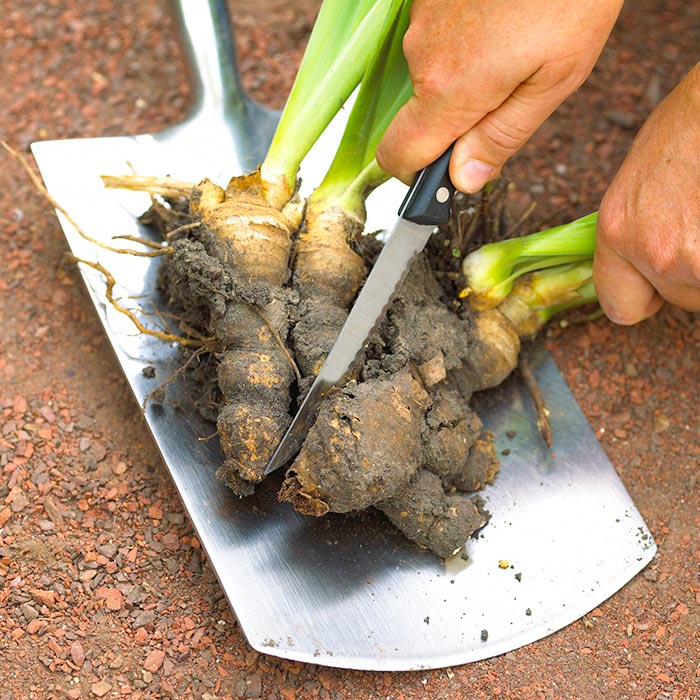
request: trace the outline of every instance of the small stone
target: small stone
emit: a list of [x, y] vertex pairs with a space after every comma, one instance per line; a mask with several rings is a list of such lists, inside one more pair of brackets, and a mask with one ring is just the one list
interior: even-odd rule
[[95, 590], [95, 595], [97, 599], [101, 599], [105, 601], [105, 605], [109, 611], [117, 611], [121, 609], [123, 605], [123, 594], [116, 588], [100, 587]]
[[70, 649], [70, 653], [71, 659], [76, 666], [82, 667], [85, 660], [85, 654], [82, 646], [80, 642], [76, 640], [71, 644]]
[[46, 496], [44, 500], [43, 506], [48, 519], [54, 523], [59, 527], [63, 526], [64, 519], [61, 513], [53, 500], [50, 496]]
[[97, 697], [101, 697], [105, 695], [110, 691], [112, 687], [109, 683], [104, 680], [98, 682], [91, 685], [91, 693]]
[[146, 626], [154, 620], [155, 616], [154, 612], [151, 610], [142, 610], [137, 613], [132, 622], [132, 626], [135, 630]]
[[98, 552], [109, 559], [111, 559], [117, 554], [118, 548], [116, 544], [112, 543], [105, 543], [107, 544], [98, 545], [96, 548]]
[[484, 629], [481, 632], [480, 637], [482, 642], [483, 641], [484, 642], [488, 640], [488, 634], [489, 636], [488, 630]]
[[246, 686], [245, 697], [260, 697], [262, 690], [261, 675], [255, 674], [246, 678]]
[[157, 671], [162, 665], [166, 655], [164, 651], [156, 649], [150, 652], [147, 657], [144, 663], [143, 667], [146, 671], [153, 672]]
[[48, 623], [44, 620], [36, 619], [32, 619], [27, 625], [26, 630], [28, 634], [32, 635], [39, 634], [41, 630], [48, 626]]
[[178, 536], [174, 533], [166, 533], [163, 537], [162, 542], [165, 547], [171, 551], [176, 551], [180, 548], [180, 544]]
[[50, 590], [48, 591], [40, 589], [29, 589], [29, 593], [35, 601], [50, 608], [52, 608], [56, 601], [56, 593]]
[[658, 571], [655, 569], [646, 569], [643, 573], [643, 578], [650, 582], [656, 582], [658, 579]]
[[605, 114], [608, 121], [625, 129], [631, 129], [635, 127], [636, 123], [636, 118], [634, 114], [611, 110]]
[[669, 429], [671, 423], [668, 417], [664, 414], [659, 414], [654, 417], [654, 433], [660, 433], [664, 432]]
[[39, 617], [39, 614], [35, 608], [27, 603], [25, 603], [20, 606], [20, 609], [26, 620], [29, 622]]
[[26, 495], [23, 491], [19, 491], [15, 497], [11, 500], [10, 507], [13, 513], [17, 513], [24, 509], [28, 505], [29, 501]]

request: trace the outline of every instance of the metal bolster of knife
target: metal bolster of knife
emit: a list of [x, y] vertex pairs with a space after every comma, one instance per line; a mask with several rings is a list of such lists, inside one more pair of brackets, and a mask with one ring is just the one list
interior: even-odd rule
[[449, 163], [453, 148], [451, 145], [446, 152], [430, 165], [419, 172], [400, 207], [398, 213], [400, 217], [417, 224], [437, 226], [449, 222], [451, 201], [456, 189], [449, 178]]

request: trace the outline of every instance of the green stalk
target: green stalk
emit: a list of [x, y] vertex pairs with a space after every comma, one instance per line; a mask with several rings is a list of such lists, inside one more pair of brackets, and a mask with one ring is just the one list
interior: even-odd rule
[[548, 321], [555, 315], [559, 313], [584, 304], [593, 303], [597, 301], [597, 294], [592, 279], [590, 279], [584, 284], [578, 288], [576, 296], [566, 301], [536, 310], [542, 321], [542, 325]]
[[532, 308], [545, 308], [565, 303], [578, 297], [578, 290], [592, 279], [592, 260], [583, 262], [559, 265], [534, 272], [520, 278], [514, 285], [511, 294], [519, 298]]
[[523, 237], [484, 245], [466, 257], [462, 265], [462, 271], [466, 279], [466, 287], [460, 296], [469, 296], [471, 304], [477, 308], [493, 308], [503, 301], [510, 292], [515, 281], [521, 276], [530, 272], [569, 263], [588, 261], [593, 258], [597, 213], [593, 213], [573, 222]]
[[374, 156], [377, 146], [390, 121], [413, 93], [407, 66], [402, 49], [402, 40], [409, 23], [410, 0], [394, 0], [381, 34], [377, 49], [369, 62], [335, 157], [324, 179], [309, 198], [309, 205], [318, 208], [338, 207], [357, 218], [364, 218], [364, 201], [370, 192], [390, 177], [379, 168]]
[[281, 206], [293, 195], [300, 163], [358, 84], [367, 66], [368, 58], [374, 55], [387, 21], [399, 10], [401, 2], [397, 0], [324, 0], [316, 21], [301, 64], [268, 153], [260, 168], [265, 197], [274, 205]]
[[554, 315], [568, 309], [587, 303], [595, 302], [597, 298], [592, 278], [592, 261], [561, 265], [530, 273], [521, 277], [514, 285], [512, 290], [498, 306], [498, 310], [509, 319], [518, 333], [522, 337], [533, 335]]

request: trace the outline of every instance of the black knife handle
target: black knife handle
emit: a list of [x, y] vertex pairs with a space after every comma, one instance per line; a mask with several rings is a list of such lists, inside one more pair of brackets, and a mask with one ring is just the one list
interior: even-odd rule
[[414, 223], [435, 226], [449, 222], [451, 200], [456, 190], [449, 177], [449, 163], [453, 148], [452, 144], [436, 161], [422, 169], [416, 177], [398, 211], [399, 216]]

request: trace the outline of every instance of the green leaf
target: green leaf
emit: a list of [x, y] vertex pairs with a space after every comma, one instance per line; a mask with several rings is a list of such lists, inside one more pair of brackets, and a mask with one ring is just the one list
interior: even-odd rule
[[312, 202], [334, 200], [347, 211], [359, 212], [368, 193], [389, 177], [379, 169], [374, 156], [378, 143], [392, 119], [412, 94], [412, 87], [402, 48], [403, 37], [409, 24], [410, 0], [394, 0], [388, 14], [377, 48], [368, 64], [335, 157], [325, 178], [311, 197]]
[[385, 23], [391, 12], [398, 11], [398, 0], [325, 0], [316, 21], [299, 70], [268, 153], [261, 167], [262, 181], [287, 190], [289, 195], [293, 192], [299, 165], [310, 149], [358, 84], [366, 68], [369, 58], [375, 54], [378, 43], [382, 40]]

